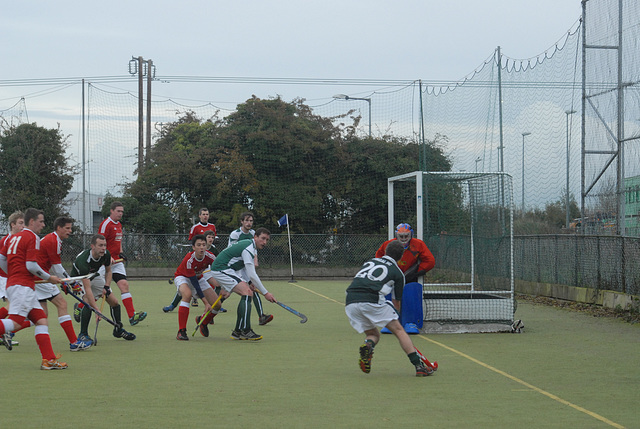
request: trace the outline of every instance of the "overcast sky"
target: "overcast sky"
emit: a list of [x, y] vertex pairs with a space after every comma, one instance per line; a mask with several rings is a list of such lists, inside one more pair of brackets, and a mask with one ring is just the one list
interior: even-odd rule
[[[265, 1], [135, 1], [83, 2], [59, 0], [34, 2], [5, 2], [0, 19], [0, 31], [2, 35], [0, 81], [10, 79], [128, 75], [128, 63], [133, 55], [154, 60], [158, 77], [182, 75], [200, 76], [329, 78], [334, 79], [459, 80], [475, 69], [500, 45], [503, 53], [512, 58], [531, 58], [549, 48], [575, 24], [581, 13], [580, 0], [459, 0], [383, 1], [377, 0]], [[201, 88], [198, 97], [217, 102], [242, 102], [254, 94], [264, 97], [280, 94], [288, 100], [300, 95], [297, 88], [270, 88], [266, 85], [217, 84], [205, 98]], [[43, 91], [38, 87], [6, 87], [0, 87], [0, 109], [13, 97]], [[175, 94], [170, 84], [156, 88], [157, 93], [175, 97], [194, 98], [194, 93]], [[312, 97], [332, 97], [317, 87]], [[119, 87], [136, 88], [133, 77], [130, 85], [119, 83]]]
[[286, 102], [303, 96], [311, 107], [332, 100], [332, 95], [342, 93], [357, 97], [379, 90], [381, 86], [282, 85], [247, 83], [166, 83], [168, 76], [181, 76], [388, 80], [459, 81], [483, 63], [499, 45], [504, 55], [517, 59], [531, 58], [545, 52], [574, 27], [581, 14], [581, 0], [438, 0], [383, 1], [377, 0], [273, 1], [269, 0], [215, 1], [113, 0], [109, 2], [56, 1], [4, 2], [0, 20], [0, 110], [6, 110], [25, 96], [29, 122], [53, 129], [60, 123], [63, 134], [68, 136], [73, 158], [81, 159], [81, 84], [32, 86], [8, 85], [6, 80], [112, 76], [129, 76], [128, 80], [108, 84], [110, 88], [137, 93], [137, 78], [129, 75], [128, 65], [133, 55], [153, 60], [156, 70], [153, 100], [171, 98], [188, 106], [207, 101], [230, 111], [254, 94], [262, 99], [280, 95]]

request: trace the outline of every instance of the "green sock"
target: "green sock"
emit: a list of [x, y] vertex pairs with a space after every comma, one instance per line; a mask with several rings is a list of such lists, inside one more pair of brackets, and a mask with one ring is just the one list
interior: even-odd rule
[[420, 357], [417, 352], [412, 352], [407, 355], [409, 359], [414, 366], [419, 364], [422, 362]]
[[81, 323], [80, 334], [84, 334], [88, 336], [88, 326], [90, 322], [92, 313], [92, 312], [87, 304], [82, 308], [81, 313]]
[[250, 296], [242, 296], [238, 305], [237, 310], [237, 318], [235, 330], [238, 331], [245, 331], [251, 329], [250, 319], [251, 309]]
[[372, 349], [373, 348], [375, 347], [375, 342], [373, 340], [369, 339], [368, 339], [364, 341], [366, 342], [365, 343], [370, 345]]
[[120, 325], [122, 324], [121, 319], [121, 307], [118, 303], [115, 307], [110, 307], [110, 311], [112, 316], [115, 323]]
[[177, 307], [181, 300], [181, 295], [177, 291], [172, 302], [170, 305], [175, 308]]
[[253, 297], [253, 302], [255, 306], [259, 317], [263, 316], [264, 313], [263, 310], [262, 302], [258, 292], [254, 292]]

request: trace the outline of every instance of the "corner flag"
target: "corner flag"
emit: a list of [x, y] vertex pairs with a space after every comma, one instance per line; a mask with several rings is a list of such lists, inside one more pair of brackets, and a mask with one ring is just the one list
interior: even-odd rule
[[286, 214], [280, 218], [277, 222], [280, 227], [287, 226], [287, 232], [289, 248], [290, 258], [291, 274], [291, 278], [290, 282], [295, 282], [294, 277], [293, 267], [292, 256], [292, 252], [291, 241], [289, 224], [288, 219], [288, 214]]

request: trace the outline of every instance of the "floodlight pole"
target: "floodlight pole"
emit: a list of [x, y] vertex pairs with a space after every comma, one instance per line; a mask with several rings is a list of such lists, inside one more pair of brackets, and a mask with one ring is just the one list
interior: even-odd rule
[[569, 116], [577, 112], [574, 110], [565, 110], [566, 118], [566, 200], [565, 198], [566, 218], [565, 220], [566, 222], [565, 226], [568, 230], [570, 223], [570, 208], [569, 185], [569, 180], [570, 158], [570, 152], [569, 129]]
[[525, 214], [525, 150], [524, 152], [525, 146], [525, 137], [531, 134], [530, 132], [523, 132], [522, 135], [522, 212], [523, 218]]
[[371, 98], [365, 98], [351, 97], [347, 95], [343, 94], [337, 94], [332, 97], [336, 99], [353, 100], [360, 100], [365, 101], [368, 103], [369, 123], [369, 138], [373, 137], [372, 136], [371, 109], [372, 111], [371, 102]]

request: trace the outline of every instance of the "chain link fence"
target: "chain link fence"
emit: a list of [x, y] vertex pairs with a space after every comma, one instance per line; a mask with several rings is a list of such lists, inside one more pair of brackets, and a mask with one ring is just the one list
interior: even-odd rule
[[[516, 280], [584, 287], [599, 290], [608, 290], [635, 295], [640, 295], [640, 238], [608, 236], [556, 235], [514, 236], [514, 275]], [[289, 237], [285, 234], [273, 234], [269, 243], [259, 254], [260, 266], [266, 268], [288, 268], [292, 262], [294, 268], [353, 268], [354, 274], [364, 261], [371, 257], [387, 237], [383, 235], [347, 235], [297, 234], [291, 236], [291, 261], [289, 250]], [[191, 248], [183, 234], [167, 235], [124, 234], [123, 249], [130, 267], [150, 268], [159, 267], [175, 269], [184, 256]], [[436, 267], [431, 275], [438, 275], [438, 269], [449, 272], [460, 271], [468, 272], [471, 257], [469, 238], [440, 236], [427, 242], [436, 259]], [[508, 254], [504, 250], [504, 243], [484, 243], [482, 258], [501, 258], [505, 264], [494, 264], [496, 272], [490, 272], [482, 267], [476, 267], [476, 273], [489, 277], [500, 278], [508, 273]], [[90, 235], [77, 234], [65, 241], [63, 247], [63, 264], [69, 269], [76, 254], [89, 247]], [[226, 247], [228, 236], [220, 234], [220, 243], [216, 246], [221, 250]]]

